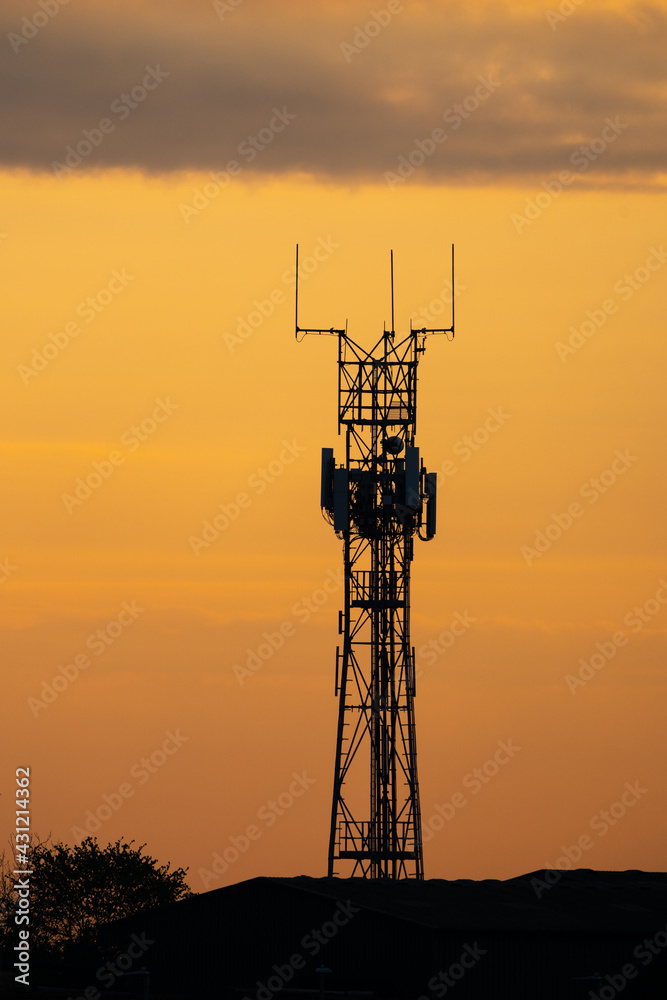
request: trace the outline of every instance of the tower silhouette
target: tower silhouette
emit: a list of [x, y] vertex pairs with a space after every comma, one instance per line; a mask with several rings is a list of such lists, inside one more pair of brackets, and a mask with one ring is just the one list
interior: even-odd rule
[[417, 368], [428, 334], [454, 334], [454, 247], [452, 251], [452, 324], [446, 329], [412, 329], [397, 340], [394, 328], [393, 251], [391, 255], [392, 323], [369, 352], [356, 344], [345, 329], [301, 328], [298, 324], [298, 250], [297, 246], [296, 333], [338, 336], [338, 426], [345, 434], [345, 464], [336, 465], [333, 448], [322, 449], [321, 508], [343, 544], [345, 577], [344, 606], [339, 613], [339, 633], [343, 638], [336, 651], [335, 691], [339, 704], [328, 860], [328, 876], [339, 875], [336, 863], [345, 862], [347, 875], [372, 878], [424, 878], [414, 707], [415, 689], [415, 658], [410, 636], [410, 571], [415, 535], [426, 541], [435, 537], [437, 474], [426, 472], [415, 444], [417, 405]]

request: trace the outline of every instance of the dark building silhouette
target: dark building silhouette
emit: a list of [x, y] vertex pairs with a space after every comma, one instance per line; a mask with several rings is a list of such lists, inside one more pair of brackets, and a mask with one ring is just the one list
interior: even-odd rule
[[667, 996], [667, 873], [601, 872], [582, 869], [573, 871], [539, 871], [509, 880], [392, 880], [260, 877], [212, 891], [109, 925], [107, 932], [120, 949], [134, 933], [151, 941], [142, 960], [151, 973], [151, 992], [201, 998], [267, 1000], [317, 996], [323, 979], [326, 996], [362, 995], [399, 1000], [438, 1000], [442, 997], [520, 1000], [585, 998], [651, 1000]]

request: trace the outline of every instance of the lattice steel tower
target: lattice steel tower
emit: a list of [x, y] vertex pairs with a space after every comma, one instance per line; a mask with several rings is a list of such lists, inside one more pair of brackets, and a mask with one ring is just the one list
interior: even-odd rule
[[345, 329], [300, 328], [298, 324], [298, 282], [296, 333], [338, 336], [338, 387], [339, 435], [344, 428], [346, 441], [345, 465], [336, 466], [332, 448], [322, 449], [321, 505], [325, 516], [344, 543], [345, 595], [338, 622], [343, 646], [337, 648], [335, 691], [339, 705], [328, 864], [328, 876], [339, 875], [336, 862], [348, 862], [346, 874], [371, 878], [424, 878], [414, 710], [415, 658], [410, 639], [410, 571], [414, 535], [429, 541], [435, 534], [437, 474], [425, 472], [415, 442], [418, 363], [428, 334], [454, 334], [454, 250], [452, 246], [452, 324], [446, 329], [412, 329], [397, 341], [394, 330], [393, 253], [391, 272], [392, 325], [368, 352], [353, 341]]

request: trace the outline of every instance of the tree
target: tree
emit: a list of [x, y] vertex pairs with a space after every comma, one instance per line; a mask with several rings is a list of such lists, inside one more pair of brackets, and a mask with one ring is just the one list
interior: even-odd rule
[[4, 849], [0, 856], [0, 997], [5, 997], [10, 989], [15, 984], [11, 969], [12, 963], [8, 960], [11, 953], [11, 940], [13, 925], [15, 902], [15, 895], [13, 887], [15, 880], [12, 871], [14, 865], [7, 853]]
[[[88, 837], [74, 847], [61, 843], [37, 842], [30, 851], [30, 945], [43, 968], [61, 967], [72, 960], [94, 955], [98, 950], [98, 932], [103, 925], [138, 912], [193, 895], [186, 882], [186, 870], [179, 868], [172, 871], [169, 864], [160, 866], [156, 860], [143, 852], [145, 845], [133, 848], [134, 840], [127, 843], [120, 839], [101, 848], [96, 838]], [[14, 907], [9, 886], [14, 879], [3, 870], [10, 862], [5, 860], [0, 882], [5, 886], [5, 912], [11, 912]]]

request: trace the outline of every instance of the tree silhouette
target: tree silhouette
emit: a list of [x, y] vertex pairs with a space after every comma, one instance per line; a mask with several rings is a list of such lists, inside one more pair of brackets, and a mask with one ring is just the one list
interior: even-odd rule
[[38, 919], [33, 928], [34, 942], [58, 948], [69, 942], [94, 939], [101, 925], [131, 914], [192, 895], [185, 881], [186, 871], [182, 869], [170, 870], [170, 864], [159, 866], [155, 859], [142, 853], [146, 844], [136, 848], [119, 840], [101, 849], [96, 838], [89, 837], [73, 847], [60, 843], [39, 845], [31, 852], [32, 878], [32, 909]]
[[[170, 864], [160, 866], [156, 860], [143, 852], [146, 845], [136, 847], [120, 839], [101, 848], [96, 838], [89, 837], [75, 846], [45, 842], [33, 843], [30, 852], [30, 941], [31, 951], [43, 969], [53, 969], [98, 953], [98, 933], [102, 925], [132, 914], [193, 895], [186, 882], [186, 870], [179, 868], [170, 871]], [[1, 904], [6, 922], [2, 944], [5, 951], [11, 937], [12, 914], [16, 904], [12, 887], [15, 878], [10, 873], [12, 861], [4, 857], [0, 874]]]

